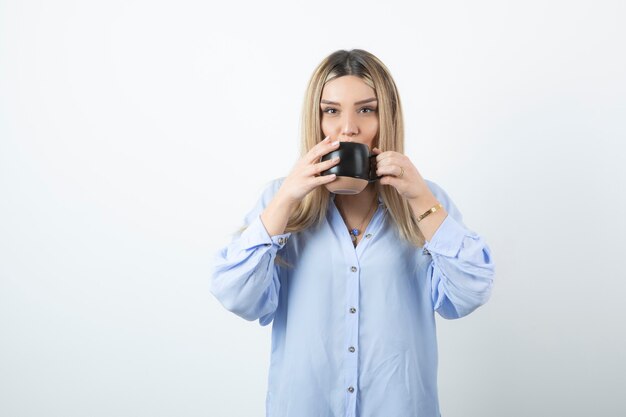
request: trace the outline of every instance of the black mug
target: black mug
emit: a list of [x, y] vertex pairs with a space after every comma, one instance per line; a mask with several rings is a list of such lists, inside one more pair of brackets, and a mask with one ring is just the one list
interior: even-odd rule
[[382, 177], [376, 176], [376, 165], [375, 154], [370, 154], [369, 147], [365, 144], [353, 142], [340, 142], [338, 148], [322, 157], [321, 161], [328, 160], [338, 156], [340, 160], [338, 164], [320, 173], [324, 175], [336, 174], [337, 179], [325, 185], [328, 190], [336, 194], [359, 194], [370, 183]]

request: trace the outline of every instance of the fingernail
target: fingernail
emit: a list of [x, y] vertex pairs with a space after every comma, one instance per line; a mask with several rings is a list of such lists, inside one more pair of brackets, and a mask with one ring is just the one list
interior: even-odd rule
[[330, 138], [330, 136], [328, 136], [322, 141], [327, 142]]
[[340, 143], [339, 142], [339, 141], [335, 141], [331, 143], [331, 145], [335, 146]]

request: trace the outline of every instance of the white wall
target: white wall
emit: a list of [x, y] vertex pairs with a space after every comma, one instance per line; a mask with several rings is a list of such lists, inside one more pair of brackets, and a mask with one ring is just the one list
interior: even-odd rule
[[287, 174], [298, 156], [299, 115], [306, 83], [318, 61], [336, 49], [364, 48], [385, 61], [400, 87], [407, 124], [407, 153], [423, 175], [444, 187], [464, 214], [464, 222], [487, 239], [496, 260], [497, 282], [490, 303], [458, 322], [439, 320], [441, 405], [444, 416], [496, 417], [622, 415], [626, 409], [625, 273], [621, 267], [626, 229], [625, 172], [626, 106], [625, 3], [621, 1], [417, 1], [309, 2], [306, 7], [285, 0], [214, 5], [206, 1], [0, 1], [0, 416], [263, 416], [271, 330], [228, 313], [208, 291], [212, 254], [227, 243], [267, 181]]

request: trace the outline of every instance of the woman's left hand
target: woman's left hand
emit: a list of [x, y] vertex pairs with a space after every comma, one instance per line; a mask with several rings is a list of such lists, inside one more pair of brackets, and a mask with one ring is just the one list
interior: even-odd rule
[[414, 200], [426, 195], [430, 194], [430, 190], [420, 173], [407, 156], [394, 151], [389, 151], [383, 152], [375, 147], [372, 151], [376, 156], [377, 167], [376, 174], [383, 177], [380, 180], [380, 184], [393, 186], [401, 196], [409, 200]]

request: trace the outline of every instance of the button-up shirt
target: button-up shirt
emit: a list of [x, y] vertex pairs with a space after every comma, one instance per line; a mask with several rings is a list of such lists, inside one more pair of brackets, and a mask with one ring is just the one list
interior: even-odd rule
[[[437, 389], [437, 346], [434, 311], [448, 320], [465, 316], [487, 301], [492, 288], [494, 267], [490, 249], [479, 235], [464, 226], [460, 212], [441, 187], [427, 179], [426, 183], [448, 214], [431, 239], [420, 249], [401, 238], [381, 198], [374, 214], [356, 248], [331, 195], [325, 220], [321, 225], [297, 232], [270, 236], [259, 217], [278, 190], [284, 177], [271, 182], [244, 221], [248, 227], [217, 253], [210, 290], [226, 309], [249, 321], [256, 320], [263, 326], [272, 323], [272, 343], [266, 403], [266, 417], [436, 417], [440, 416]], [[288, 265], [275, 261], [278, 254]]]

